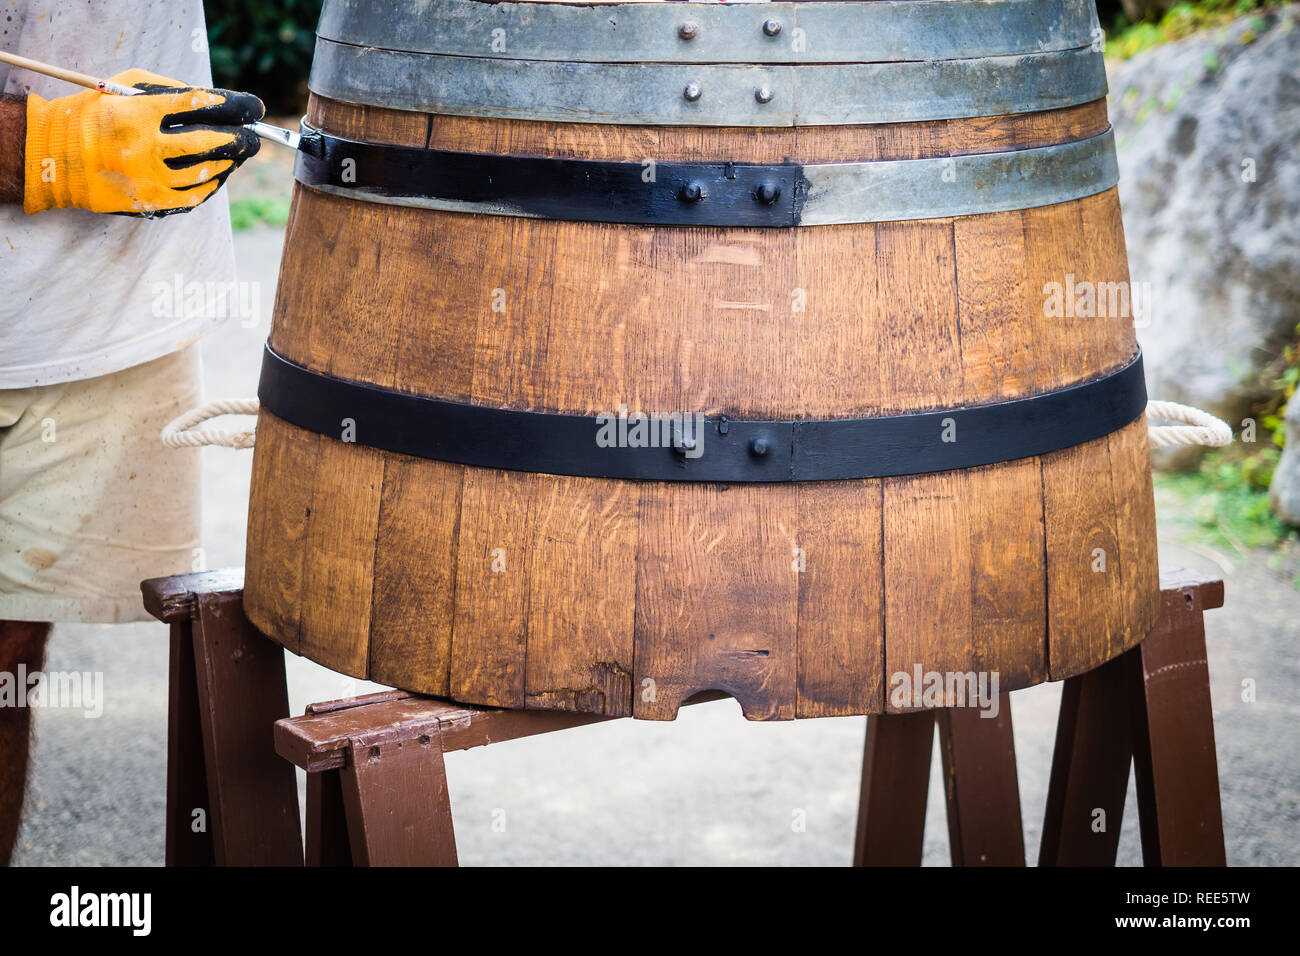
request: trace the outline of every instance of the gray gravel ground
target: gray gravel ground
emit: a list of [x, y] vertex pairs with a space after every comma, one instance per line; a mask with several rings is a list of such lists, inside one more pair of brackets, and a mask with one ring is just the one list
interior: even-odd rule
[[[688, 707], [674, 724], [618, 721], [451, 755], [447, 759], [461, 859], [464, 864], [846, 864], [850, 860], [865, 719], [845, 718], [767, 724], [746, 722], [732, 700]], [[60, 710], [40, 711], [26, 819], [15, 860], [20, 865], [162, 864], [167, 638], [162, 624], [113, 627], [61, 626], [50, 643], [49, 670], [103, 671], [106, 705], [99, 720]], [[1227, 607], [1206, 616], [1229, 863], [1241, 865], [1300, 864], [1296, 841], [1300, 670], [1295, 645], [1300, 632], [1300, 595], [1292, 585], [1293, 569], [1273, 568], [1265, 555], [1227, 558], [1171, 538], [1161, 541], [1161, 563], [1226, 573]], [[1060, 686], [1042, 685], [1012, 696], [1028, 859], [1036, 859]], [[250, 455], [212, 448], [205, 454], [205, 544], [210, 567], [242, 564]], [[207, 397], [253, 395], [267, 321], [250, 330], [231, 323], [205, 341]], [[242, 280], [261, 282], [261, 310], [271, 309], [282, 235], [265, 227], [236, 235]], [[289, 666], [292, 708], [373, 688], [292, 657]], [[936, 747], [925, 842], [925, 864], [947, 864], [947, 840]], [[1126, 866], [1141, 863], [1131, 783], [1119, 858]], [[1242, 680], [1257, 682], [1257, 702], [1242, 702]], [[796, 809], [807, 815], [805, 833], [791, 827]]]

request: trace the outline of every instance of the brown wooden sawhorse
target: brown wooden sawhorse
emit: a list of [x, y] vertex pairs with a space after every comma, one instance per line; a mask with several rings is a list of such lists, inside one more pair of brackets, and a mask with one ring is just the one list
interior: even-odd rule
[[293, 767], [275, 754], [271, 730], [275, 721], [288, 715], [288, 699], [282, 649], [257, 631], [242, 612], [243, 569], [230, 569], [147, 580], [141, 584], [146, 611], [170, 625], [166, 822], [166, 864], [172, 866], [231, 865], [302, 865], [297, 787]]
[[[306, 858], [308, 865], [456, 865], [455, 841], [443, 757], [445, 753], [606, 720], [603, 716], [472, 707], [395, 691], [312, 705], [301, 718], [289, 718], [282, 648], [256, 631], [242, 612], [242, 571], [232, 569], [144, 581], [145, 608], [171, 626], [166, 857], [168, 865], [297, 865], [303, 862], [294, 764], [308, 772]], [[1130, 763], [1136, 765], [1143, 858], [1148, 865], [1225, 863], [1202, 612], [1223, 605], [1223, 582], [1176, 572], [1163, 576], [1164, 614], [1148, 641], [1097, 670], [1065, 682], [1039, 864], [1114, 865]], [[868, 719], [854, 865], [919, 865], [935, 723], [939, 734], [953, 865], [1023, 865], [1025, 860], [1009, 696], [1003, 693], [996, 719], [981, 718], [976, 708], [885, 715]]]

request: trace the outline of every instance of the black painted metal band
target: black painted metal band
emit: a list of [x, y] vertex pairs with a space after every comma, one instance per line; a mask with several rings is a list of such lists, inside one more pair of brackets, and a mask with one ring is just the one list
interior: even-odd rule
[[462, 203], [474, 211], [560, 220], [639, 224], [786, 227], [797, 225], [808, 187], [799, 164], [760, 165], [727, 163], [617, 162], [467, 153], [355, 141], [327, 135], [304, 125], [304, 149], [297, 154], [295, 178], [306, 185], [333, 189], [365, 198], [427, 199], [441, 204]]
[[[603, 446], [600, 439], [619, 436], [618, 418], [511, 410], [421, 397], [337, 378], [304, 368], [266, 347], [258, 394], [264, 409], [300, 428], [367, 446], [419, 457], [490, 468], [561, 475], [648, 480], [723, 482], [783, 482], [899, 476], [967, 468], [1039, 455], [1102, 437], [1129, 424], [1143, 413], [1147, 399], [1140, 352], [1126, 367], [1098, 379], [1045, 394], [998, 403], [914, 414], [853, 419], [768, 421], [703, 418], [699, 426], [646, 431], [674, 436], [676, 442], [647, 447]], [[630, 417], [622, 423], [624, 434], [632, 434]]]

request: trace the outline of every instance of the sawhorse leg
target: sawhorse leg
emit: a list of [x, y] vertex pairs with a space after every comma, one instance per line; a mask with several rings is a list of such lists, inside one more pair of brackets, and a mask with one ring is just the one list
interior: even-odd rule
[[1134, 764], [1144, 864], [1148, 866], [1194, 865], [1223, 866], [1226, 862], [1202, 612], [1223, 605], [1223, 582], [1176, 572], [1162, 576], [1163, 610], [1155, 629], [1143, 643], [1098, 669], [1065, 681], [1039, 861], [1039, 865], [1115, 865], [1130, 763]]
[[206, 572], [147, 581], [142, 585], [148, 610], [171, 625], [167, 789], [166, 861], [168, 865], [302, 865], [296, 782], [293, 769], [275, 754], [273, 732], [275, 721], [289, 714], [282, 648], [259, 633], [243, 614], [240, 576], [227, 572]]
[[1009, 694], [1000, 695], [997, 717], [982, 717], [979, 708], [968, 707], [868, 717], [854, 866], [914, 866], [920, 864], [935, 723], [939, 730], [952, 865], [1024, 865], [1023, 834], [1013, 742]]
[[351, 743], [348, 765], [338, 773], [353, 863], [362, 866], [458, 866], [458, 860], [440, 735], [436, 730], [413, 741], [395, 741], [373, 745]]

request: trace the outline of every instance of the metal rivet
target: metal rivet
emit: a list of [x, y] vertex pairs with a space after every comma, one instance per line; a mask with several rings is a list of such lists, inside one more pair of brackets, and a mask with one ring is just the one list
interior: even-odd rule
[[680, 439], [674, 443], [673, 447], [675, 452], [679, 455], [685, 456], [689, 452], [694, 451], [697, 447], [697, 442], [693, 439]]
[[707, 189], [703, 184], [697, 181], [690, 181], [681, 190], [680, 196], [683, 201], [690, 202], [700, 202], [707, 198]]
[[755, 99], [761, 104], [769, 103], [773, 98], [773, 93], [769, 87], [762, 87], [755, 91]]
[[750, 445], [750, 450], [753, 455], [761, 457], [767, 455], [769, 448], [769, 444], [766, 438], [759, 437], [751, 440]]
[[699, 29], [698, 24], [692, 21], [687, 21], [682, 23], [679, 29], [679, 36], [684, 40], [690, 40], [695, 38], [698, 34]]
[[702, 91], [700, 87], [697, 83], [692, 82], [687, 84], [683, 92], [684, 99], [689, 102], [696, 102], [702, 97]]
[[779, 198], [781, 191], [779, 185], [771, 183], [762, 183], [756, 189], [754, 195], [756, 200], [765, 204], [772, 204]]
[[774, 18], [767, 18], [763, 24], [763, 32], [770, 37], [775, 37], [782, 31], [782, 25], [780, 21]]

